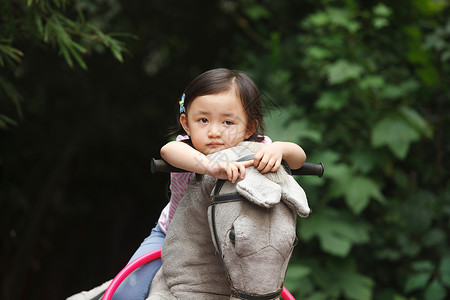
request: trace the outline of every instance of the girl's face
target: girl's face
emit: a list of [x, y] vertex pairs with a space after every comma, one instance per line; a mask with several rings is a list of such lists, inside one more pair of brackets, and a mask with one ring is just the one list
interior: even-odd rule
[[247, 115], [241, 101], [233, 87], [230, 90], [222, 93], [209, 95], [200, 96], [194, 99], [190, 104], [187, 110], [187, 114], [181, 114], [180, 118], [180, 122], [186, 132], [190, 137], [193, 145], [197, 150], [206, 155], [214, 153], [234, 146], [248, 138], [255, 132], [257, 126], [247, 126]]

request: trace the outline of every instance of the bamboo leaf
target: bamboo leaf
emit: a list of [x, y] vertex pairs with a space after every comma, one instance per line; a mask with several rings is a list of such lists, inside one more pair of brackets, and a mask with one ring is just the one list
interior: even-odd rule
[[73, 66], [73, 62], [68, 49], [64, 43], [60, 40], [58, 40], [58, 44], [59, 44], [60, 51], [65, 59], [67, 64], [72, 68]]
[[0, 56], [1, 58], [1, 54], [5, 55], [10, 58], [14, 61], [18, 63], [21, 62], [21, 57], [23, 56], [23, 52], [18, 49], [8, 45], [2, 44], [0, 44]]
[[6, 130], [7, 128], [8, 130], [8, 125], [6, 124], [14, 125], [12, 126], [17, 126], [17, 122], [14, 120], [3, 114], [0, 114], [0, 124], [1, 122], [0, 127], [1, 127]]
[[0, 119], [0, 128], [4, 130], [7, 130], [8, 128], [7, 124], [5, 124], [7, 123], [3, 121], [1, 117]]
[[74, 48], [74, 43], [70, 44], [72, 45], [68, 49], [72, 55], [81, 67], [85, 70], [87, 70], [87, 66], [75, 47]]

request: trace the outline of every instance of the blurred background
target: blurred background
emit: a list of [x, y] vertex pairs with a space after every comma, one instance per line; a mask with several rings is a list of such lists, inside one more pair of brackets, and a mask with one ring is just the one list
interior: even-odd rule
[[450, 156], [450, 5], [448, 0], [313, 0], [293, 1], [219, 0], [166, 1], [84, 0], [0, 0], [0, 299], [63, 299], [75, 293], [93, 288], [116, 275], [150, 231], [166, 203], [167, 174], [150, 174], [150, 158], [159, 156], [159, 148], [168, 141], [168, 129], [175, 124], [177, 102], [184, 88], [194, 77], [211, 68], [222, 67], [244, 70], [253, 78], [262, 91], [268, 137], [299, 143], [305, 150], [310, 163], [324, 162], [326, 172], [323, 178], [297, 178], [307, 193], [313, 214], [298, 222], [299, 245], [295, 248], [285, 284], [297, 299], [321, 300], [330, 299], [437, 300], [450, 298], [450, 187], [449, 182]]

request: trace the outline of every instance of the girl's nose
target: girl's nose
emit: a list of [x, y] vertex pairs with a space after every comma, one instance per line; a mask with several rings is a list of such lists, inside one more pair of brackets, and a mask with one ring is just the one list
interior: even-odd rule
[[221, 133], [220, 126], [213, 124], [212, 123], [209, 127], [208, 133], [208, 137], [212, 138], [216, 137], [220, 137], [221, 135]]

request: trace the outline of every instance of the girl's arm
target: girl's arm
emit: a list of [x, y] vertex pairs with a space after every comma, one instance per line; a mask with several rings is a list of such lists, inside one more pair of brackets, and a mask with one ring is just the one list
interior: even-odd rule
[[276, 142], [263, 146], [259, 150], [255, 155], [254, 160], [254, 165], [261, 173], [274, 172], [278, 170], [281, 164], [282, 160], [285, 160], [291, 169], [298, 169], [303, 166], [306, 160], [306, 155], [302, 148], [295, 143], [287, 142]]
[[234, 183], [240, 176], [242, 180], [245, 176], [245, 168], [253, 164], [253, 161], [239, 162], [220, 162], [214, 161], [184, 142], [178, 141], [172, 141], [162, 147], [160, 153], [162, 158], [175, 167], [200, 174], [207, 174], [216, 178], [223, 179], [228, 179]]

